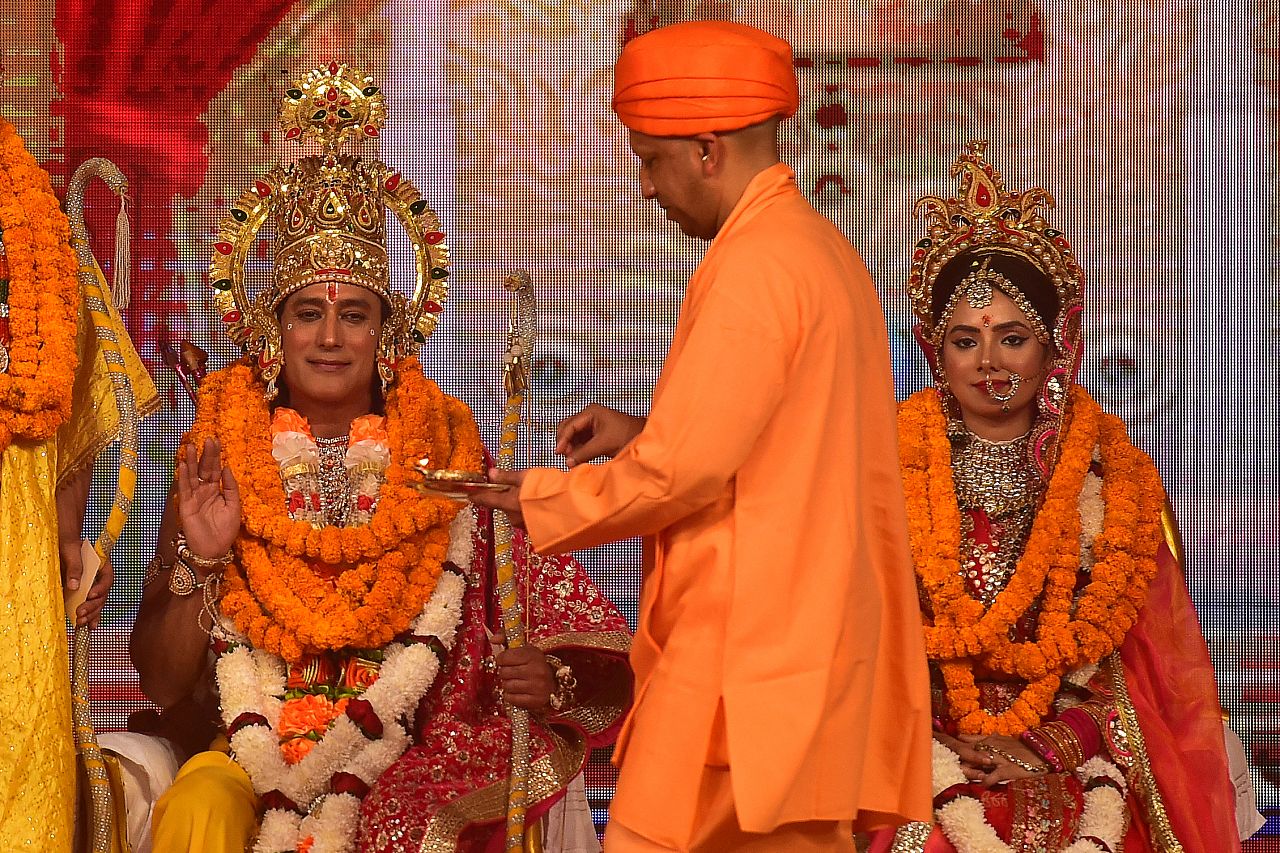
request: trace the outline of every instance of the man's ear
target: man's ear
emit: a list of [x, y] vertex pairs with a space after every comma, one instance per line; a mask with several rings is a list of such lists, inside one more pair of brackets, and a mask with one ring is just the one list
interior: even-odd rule
[[698, 144], [698, 151], [704, 176], [710, 176], [716, 174], [723, 168], [725, 153], [725, 147], [721, 136], [714, 133], [702, 133], [692, 138]]

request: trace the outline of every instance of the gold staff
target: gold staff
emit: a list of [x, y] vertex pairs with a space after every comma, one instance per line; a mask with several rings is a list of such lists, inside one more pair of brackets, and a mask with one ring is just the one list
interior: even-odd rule
[[[121, 213], [117, 221], [116, 283], [126, 288], [129, 261], [127, 221], [125, 203], [128, 185], [120, 170], [109, 160], [94, 157], [77, 168], [69, 184], [66, 203], [82, 292], [107, 366], [119, 414], [120, 459], [114, 499], [108, 521], [94, 543], [95, 555], [105, 564], [125, 524], [136, 486], [138, 451], [138, 416], [135, 397], [125, 371], [125, 364], [112, 319], [111, 301], [102, 274], [93, 256], [84, 219], [84, 190], [91, 178], [100, 177], [121, 200]], [[88, 626], [76, 626], [74, 634], [73, 671], [73, 719], [77, 748], [85, 767], [91, 802], [91, 840], [93, 853], [107, 853], [110, 849], [114, 818], [112, 794], [106, 765], [96, 739], [90, 714], [88, 674], [90, 647]]]
[[[510, 317], [503, 368], [506, 403], [496, 464], [499, 469], [510, 470], [514, 467], [514, 457], [522, 408], [528, 385], [528, 370], [536, 337], [536, 302], [529, 274], [522, 270], [506, 275], [503, 286], [511, 295]], [[524, 849], [529, 763], [529, 712], [525, 709], [508, 706], [512, 730], [510, 779], [509, 783], [506, 846], [507, 853], [518, 853]], [[503, 622], [508, 648], [520, 648], [526, 641], [524, 620], [519, 597], [512, 551], [512, 527], [505, 513], [496, 509], [493, 514], [496, 570]]]

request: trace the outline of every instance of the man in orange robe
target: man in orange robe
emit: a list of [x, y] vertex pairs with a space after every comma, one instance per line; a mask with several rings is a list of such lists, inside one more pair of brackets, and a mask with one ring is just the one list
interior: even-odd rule
[[[617, 64], [614, 106], [641, 161], [641, 188], [688, 234], [714, 241], [690, 282], [647, 420], [593, 406], [562, 424], [559, 449], [569, 457], [570, 471], [491, 472], [492, 479], [521, 487], [473, 498], [522, 518], [539, 551], [558, 552], [641, 535], [648, 537], [638, 631], [631, 652], [637, 683], [635, 707], [615, 752], [621, 771], [605, 846], [608, 851], [764, 851], [853, 850], [852, 831], [931, 818], [928, 684], [897, 461], [890, 362], [882, 311], [866, 268], [849, 242], [804, 199], [777, 153], [777, 122], [795, 113], [798, 97], [790, 46], [767, 33], [734, 23], [696, 22], [658, 29], [627, 44]], [[601, 454], [615, 457], [602, 465], [577, 465]]]

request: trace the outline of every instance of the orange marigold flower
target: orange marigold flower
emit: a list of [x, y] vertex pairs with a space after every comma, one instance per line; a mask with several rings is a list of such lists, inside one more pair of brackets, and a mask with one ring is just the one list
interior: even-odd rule
[[388, 437], [385, 427], [385, 417], [377, 415], [369, 414], [357, 418], [352, 421], [348, 440], [353, 444], [362, 440], [370, 440], [384, 443], [388, 441]]
[[[926, 651], [942, 672], [950, 714], [963, 732], [1017, 734], [1039, 723], [1050, 707], [1064, 674], [1087, 663], [1097, 663], [1116, 649], [1134, 623], [1156, 569], [1156, 555], [1162, 539], [1163, 490], [1153, 462], [1130, 442], [1121, 421], [1103, 412], [1081, 387], [1072, 390], [1071, 413], [1060, 447], [1060, 455], [1018, 565], [1007, 586], [988, 608], [968, 594], [960, 574], [960, 515], [954, 492], [947, 428], [936, 390], [926, 388], [899, 407], [900, 459], [908, 506], [909, 539], [916, 569], [934, 623], [924, 625]], [[1096, 448], [1102, 457], [1103, 530], [1093, 544], [1094, 561], [1089, 580], [1077, 598], [1076, 585], [1079, 572], [1080, 494]], [[1006, 711], [994, 715], [979, 706], [975, 667], [1027, 681], [1025, 690]], [[1010, 641], [1010, 627], [1038, 600], [1042, 609], [1037, 636], [1029, 642]]]
[[278, 727], [279, 734], [285, 738], [290, 738], [312, 734], [323, 735], [341, 712], [329, 698], [320, 694], [305, 694], [300, 697], [288, 700], [282, 705]]
[[304, 737], [296, 737], [282, 743], [280, 748], [284, 761], [290, 765], [295, 765], [301, 762], [316, 746], [316, 742]]
[[311, 431], [307, 420], [294, 410], [286, 407], [277, 407], [272, 414], [270, 430], [272, 435], [284, 432], [295, 432], [310, 436]]

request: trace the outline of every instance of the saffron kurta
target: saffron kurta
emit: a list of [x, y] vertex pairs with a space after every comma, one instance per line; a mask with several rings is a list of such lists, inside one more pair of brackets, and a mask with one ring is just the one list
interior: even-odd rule
[[535, 546], [545, 553], [581, 548], [638, 535], [648, 536], [646, 573], [632, 658], [637, 681], [636, 704], [615, 753], [622, 769], [611, 817], [647, 838], [678, 848], [691, 837], [704, 766], [728, 764], [739, 823], [746, 832], [767, 832], [786, 822], [853, 819], [857, 828], [930, 816], [928, 684], [897, 464], [894, 407], [886, 331], [879, 302], [865, 267], [846, 239], [802, 197], [789, 168], [780, 163], [755, 176], [686, 288], [681, 314], [645, 428], [613, 461], [570, 470], [531, 469], [521, 490], [522, 509]]

